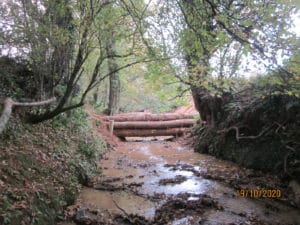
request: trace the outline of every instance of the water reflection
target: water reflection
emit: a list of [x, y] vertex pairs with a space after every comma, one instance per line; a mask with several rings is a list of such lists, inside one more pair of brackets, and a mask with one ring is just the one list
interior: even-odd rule
[[[129, 214], [137, 214], [150, 218], [154, 216], [156, 210], [163, 202], [155, 202], [144, 196], [153, 195], [155, 193], [162, 193], [165, 195], [176, 195], [180, 193], [188, 193], [192, 194], [188, 201], [198, 200], [200, 198], [192, 196], [199, 194], [206, 194], [217, 200], [224, 208], [224, 210], [208, 210], [201, 216], [202, 224], [237, 224], [241, 223], [245, 224], [245, 214], [250, 215], [254, 215], [266, 221], [290, 221], [292, 225], [294, 221], [300, 220], [299, 213], [295, 210], [285, 207], [277, 206], [281, 210], [273, 213], [266, 214], [266, 209], [265, 202], [254, 199], [241, 198], [236, 195], [236, 190], [221, 183], [216, 181], [205, 179], [199, 175], [202, 171], [213, 170], [217, 168], [228, 172], [239, 169], [233, 163], [222, 161], [210, 156], [198, 154], [186, 147], [179, 146], [175, 143], [165, 142], [133, 142], [124, 144], [122, 148], [109, 152], [99, 164], [102, 168], [103, 172], [102, 177], [99, 178], [99, 182], [110, 179], [110, 185], [120, 186], [129, 184], [140, 184], [133, 188], [140, 196], [128, 191], [100, 191], [92, 189], [84, 189], [81, 194], [81, 199], [85, 204], [98, 209], [108, 210], [111, 212], [120, 214], [124, 213], [119, 208], [123, 209]], [[184, 218], [180, 218], [173, 221], [172, 225], [189, 224], [197, 224], [197, 218], [188, 215]], [[170, 183], [163, 185], [158, 182], [162, 179], [172, 179], [179, 175], [183, 176], [187, 179], [179, 183]]]

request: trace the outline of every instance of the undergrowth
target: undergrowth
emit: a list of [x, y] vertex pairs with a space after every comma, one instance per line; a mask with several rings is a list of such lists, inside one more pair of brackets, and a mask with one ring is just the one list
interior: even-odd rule
[[22, 123], [19, 118], [14, 118], [9, 121], [8, 126], [0, 137], [0, 225], [15, 225], [24, 224], [41, 225], [54, 224], [64, 217], [64, 208], [68, 205], [72, 204], [75, 200], [81, 185], [86, 183], [90, 177], [95, 175], [98, 171], [96, 163], [97, 158], [106, 150], [106, 146], [97, 134], [93, 132], [83, 109], [78, 109], [69, 114], [62, 115], [51, 121], [36, 125], [26, 124]]

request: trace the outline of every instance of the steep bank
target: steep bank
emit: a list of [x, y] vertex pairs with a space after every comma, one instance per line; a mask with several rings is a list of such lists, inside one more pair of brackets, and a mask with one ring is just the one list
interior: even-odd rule
[[[239, 110], [235, 109], [230, 110], [226, 119], [216, 127], [204, 126], [199, 126], [194, 129], [194, 147], [196, 151], [213, 155], [217, 157], [235, 162], [242, 166], [275, 174], [279, 174], [287, 183], [294, 180], [300, 184], [300, 144], [299, 140], [300, 134], [300, 99], [298, 98], [285, 95], [280, 95], [276, 96], [270, 96], [267, 98], [257, 98], [249, 105], [243, 104], [244, 108]], [[299, 191], [299, 186], [295, 192], [295, 198], [300, 206], [300, 196], [296, 196]]]
[[94, 133], [88, 123], [86, 114], [81, 110], [75, 110], [69, 117], [61, 116], [53, 121], [40, 124], [34, 126], [27, 124], [23, 124], [17, 119], [12, 119], [9, 123], [7, 128], [0, 138], [0, 224], [7, 225], [32, 224], [41, 225], [54, 224], [58, 221], [64, 218], [64, 210], [66, 206], [72, 204], [76, 198], [81, 184], [86, 183], [90, 176], [97, 172], [97, 167], [94, 160], [105, 150], [105, 146], [103, 142], [99, 141], [99, 135]]
[[256, 107], [249, 107], [240, 112], [230, 111], [226, 120], [217, 127], [203, 126], [199, 126], [194, 129], [194, 144], [196, 151], [211, 154], [221, 158], [230, 160], [247, 167], [276, 173], [281, 172], [292, 174], [300, 172], [300, 143], [298, 138], [300, 137], [300, 99], [286, 96], [272, 96], [267, 99], [260, 99], [256, 103]]

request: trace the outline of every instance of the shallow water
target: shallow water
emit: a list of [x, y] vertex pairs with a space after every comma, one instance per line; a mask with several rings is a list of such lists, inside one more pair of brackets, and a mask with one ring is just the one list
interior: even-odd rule
[[[209, 169], [220, 168], [230, 172], [236, 165], [226, 161], [219, 160], [213, 157], [193, 152], [190, 148], [181, 146], [175, 143], [169, 142], [128, 142], [114, 151], [107, 153], [99, 163], [103, 171], [97, 182], [101, 184], [101, 182], [108, 183], [116, 187], [123, 187], [127, 185], [135, 185], [131, 190], [126, 188], [115, 191], [97, 190], [90, 188], [84, 188], [81, 193], [80, 197], [80, 201], [84, 204], [90, 207], [102, 210], [107, 210], [115, 214], [131, 213], [141, 215], [147, 218], [154, 217], [156, 209], [163, 204], [165, 198], [162, 197], [161, 201], [147, 196], [162, 195], [167, 196], [176, 195], [181, 193], [200, 194], [205, 194], [217, 200], [224, 210], [209, 209], [205, 211], [203, 215], [186, 215], [186, 217], [176, 219], [171, 224], [175, 225], [186, 224], [198, 224], [201, 219], [201, 224], [256, 224], [245, 221], [251, 217], [256, 218], [269, 224], [277, 223], [280, 224], [300, 224], [300, 214], [298, 210], [270, 200], [250, 199], [238, 196], [237, 191], [225, 184], [214, 180], [206, 179], [200, 176], [198, 172], [204, 172]], [[185, 177], [185, 181], [177, 183], [160, 184], [160, 180], [165, 179], [174, 178], [178, 175]], [[273, 211], [266, 208], [266, 204], [275, 205], [277, 210]], [[191, 201], [197, 200], [197, 196], [192, 196], [187, 199]]]

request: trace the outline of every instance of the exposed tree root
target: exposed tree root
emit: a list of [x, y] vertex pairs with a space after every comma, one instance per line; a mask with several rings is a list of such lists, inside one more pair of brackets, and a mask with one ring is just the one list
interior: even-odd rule
[[236, 126], [232, 126], [226, 129], [220, 130], [216, 132], [219, 133], [224, 133], [224, 132], [226, 133], [230, 131], [231, 130], [235, 130], [236, 134], [236, 136], [235, 136], [237, 141], [241, 140], [242, 139], [256, 139], [262, 136], [275, 124], [272, 124], [272, 125], [265, 128], [261, 130], [259, 134], [255, 135], [247, 136], [240, 136], [239, 128]]

